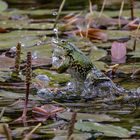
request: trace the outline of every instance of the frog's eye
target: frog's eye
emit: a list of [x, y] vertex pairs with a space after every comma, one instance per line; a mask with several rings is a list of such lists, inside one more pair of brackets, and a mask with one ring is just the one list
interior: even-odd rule
[[67, 42], [65, 40], [61, 40], [62, 44], [63, 43]]

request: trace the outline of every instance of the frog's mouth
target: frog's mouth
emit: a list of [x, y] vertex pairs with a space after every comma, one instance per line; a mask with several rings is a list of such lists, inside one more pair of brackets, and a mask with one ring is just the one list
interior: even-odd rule
[[62, 40], [56, 38], [52, 38], [52, 41], [51, 41], [54, 46], [59, 48], [62, 49], [63, 49], [62, 44], [66, 42], [66, 41], [62, 39]]

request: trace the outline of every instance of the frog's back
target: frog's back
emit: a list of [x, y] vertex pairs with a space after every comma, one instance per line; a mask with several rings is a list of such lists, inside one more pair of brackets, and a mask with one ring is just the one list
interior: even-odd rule
[[80, 49], [76, 47], [72, 44], [70, 45], [72, 46], [74, 51], [72, 53], [73, 60], [77, 61], [78, 64], [79, 62], [81, 66], [86, 66], [84, 65], [89, 66], [87, 65], [93, 66], [92, 62], [91, 61]]
[[73, 46], [75, 50], [75, 51], [72, 52], [72, 56], [71, 54], [73, 60], [71, 61], [72, 63], [71, 64], [71, 68], [75, 69], [75, 71], [79, 71], [77, 72], [81, 75], [80, 78], [82, 76], [84, 80], [86, 77], [86, 76], [91, 69], [92, 69], [93, 65], [89, 58], [80, 50], [74, 46]]

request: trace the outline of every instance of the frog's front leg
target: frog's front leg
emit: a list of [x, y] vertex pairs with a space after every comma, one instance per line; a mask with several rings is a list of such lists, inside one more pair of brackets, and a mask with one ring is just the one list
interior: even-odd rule
[[64, 60], [57, 70], [59, 74], [60, 73], [67, 72], [65, 71], [69, 68], [70, 64], [70, 59], [69, 58], [65, 58]]

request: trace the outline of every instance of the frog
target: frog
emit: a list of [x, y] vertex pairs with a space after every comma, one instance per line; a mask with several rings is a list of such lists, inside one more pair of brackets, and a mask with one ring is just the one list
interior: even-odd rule
[[[88, 56], [85, 55], [80, 49], [70, 42], [66, 40], [64, 40], [56, 39], [52, 41], [54, 47], [52, 55], [52, 63], [54, 64], [58, 73], [62, 73], [66, 72], [70, 74], [75, 84], [74, 90], [73, 90], [69, 92], [68, 89], [64, 89], [60, 91], [57, 91], [60, 93], [54, 93], [48, 94], [48, 92], [44, 93], [43, 94], [43, 99], [45, 95], [45, 98], [53, 100], [58, 99], [62, 100], [61, 99], [65, 100], [69, 99], [74, 101], [76, 99], [96, 99], [96, 97], [105, 97], [113, 99], [117, 96], [124, 95], [124, 94], [129, 96], [130, 97], [138, 97], [139, 93], [136, 91], [128, 90], [120, 86], [115, 83], [92, 63]], [[41, 96], [42, 96], [42, 92], [39, 92]], [[51, 97], [49, 96], [47, 95], [51, 95]]]
[[[54, 57], [54, 53], [57, 58], [62, 60], [62, 61], [57, 69], [57, 72], [60, 73], [66, 72], [70, 74], [73, 80], [71, 81], [74, 86], [75, 90], [76, 91], [80, 93], [83, 89], [84, 85], [84, 81], [85, 81], [87, 75], [91, 69], [92, 69], [93, 65], [90, 59], [79, 49], [70, 42], [65, 40], [56, 40], [58, 41], [54, 41], [54, 43], [56, 46], [54, 49], [53, 53], [53, 57]], [[60, 51], [62, 54], [58, 56], [58, 49], [60, 49]]]
[[89, 71], [92, 69], [93, 65], [90, 59], [79, 49], [71, 43], [65, 40], [59, 40], [54, 42], [61, 51], [63, 52], [62, 56], [63, 61], [59, 67], [58, 67], [57, 71], [60, 73], [62, 73], [66, 71], [67, 69], [68, 71], [68, 72], [72, 77], [77, 79], [78, 80], [85, 80], [86, 77]]
[[80, 92], [82, 97], [88, 97], [97, 96], [105, 94], [112, 95], [117, 95], [124, 93], [130, 93], [132, 92], [128, 90], [118, 85], [117, 85], [107, 76], [92, 63], [88, 56], [85, 55], [80, 49], [70, 42], [66, 40], [60, 40], [60, 39], [58, 40], [53, 42], [57, 47], [61, 49], [61, 52], [64, 54], [61, 54], [62, 60], [62, 61], [57, 70], [60, 73], [66, 72], [66, 71], [74, 78], [76, 82], [83, 83], [81, 84], [77, 84], [77, 88], [82, 87]]

